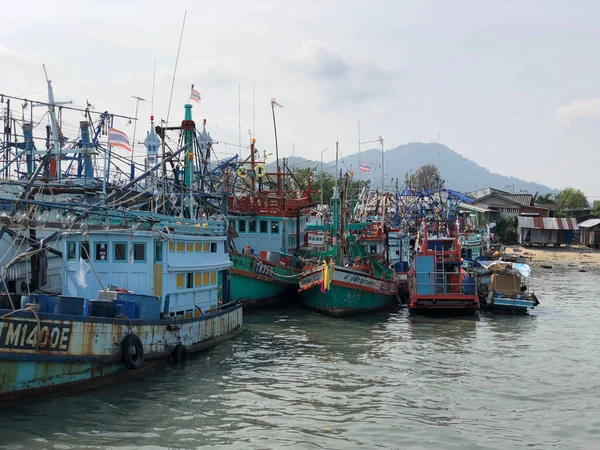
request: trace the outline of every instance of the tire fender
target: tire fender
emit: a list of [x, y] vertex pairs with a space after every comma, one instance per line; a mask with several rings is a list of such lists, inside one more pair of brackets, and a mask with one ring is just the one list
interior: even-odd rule
[[142, 366], [144, 353], [144, 350], [142, 342], [138, 336], [133, 334], [131, 334], [126, 336], [123, 340], [121, 344], [122, 352], [122, 359], [126, 366], [130, 369], [138, 369]]
[[178, 343], [174, 348], [171, 354], [171, 357], [174, 364], [186, 364], [189, 360], [189, 354], [187, 349], [184, 344]]

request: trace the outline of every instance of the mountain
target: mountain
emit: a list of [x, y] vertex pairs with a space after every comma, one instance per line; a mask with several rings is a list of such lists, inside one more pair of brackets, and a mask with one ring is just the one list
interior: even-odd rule
[[[517, 193], [525, 191], [534, 195], [537, 191], [541, 195], [548, 193], [558, 193], [556, 189], [538, 183], [496, 173], [466, 158], [444, 145], [435, 143], [408, 143], [390, 150], [385, 151], [384, 159], [386, 176], [386, 184], [388, 188], [396, 184], [390, 180], [400, 178], [400, 187], [405, 179], [405, 173], [413, 174], [420, 166], [427, 164], [433, 164], [437, 166], [443, 179], [446, 180], [446, 187], [463, 192], [467, 192], [487, 187], [492, 187]], [[376, 186], [381, 186], [381, 150], [372, 149], [361, 152], [361, 161], [365, 162], [371, 166], [371, 172], [362, 174], [363, 179], [372, 177]], [[358, 177], [359, 155], [356, 153], [339, 160], [338, 166], [343, 172], [353, 170]], [[304, 168], [310, 167], [320, 171], [320, 162], [308, 160], [301, 157], [290, 157], [288, 161], [288, 167]], [[324, 163], [324, 171], [333, 172], [335, 168], [335, 160]], [[269, 163], [269, 171], [274, 170], [274, 163]]]

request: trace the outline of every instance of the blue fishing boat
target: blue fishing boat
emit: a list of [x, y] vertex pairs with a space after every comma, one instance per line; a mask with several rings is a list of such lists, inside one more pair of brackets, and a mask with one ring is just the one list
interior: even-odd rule
[[[39, 164], [20, 188], [23, 193], [10, 200], [12, 208], [0, 218], [1, 234], [5, 239], [12, 238], [9, 262], [3, 261], [1, 274], [4, 291], [0, 299], [0, 401], [77, 387], [87, 388], [138, 372], [162, 360], [184, 363], [190, 353], [209, 347], [238, 334], [243, 330], [242, 305], [231, 299], [229, 245], [227, 229], [227, 195], [219, 190], [210, 171], [210, 151], [199, 139], [191, 115], [192, 105], [185, 105], [185, 117], [180, 126], [154, 127], [153, 119], [146, 141], [147, 155], [142, 174], [134, 178], [133, 158], [130, 182], [110, 183], [111, 146], [123, 145], [130, 150], [126, 134], [110, 128], [108, 145], [103, 148], [104, 169], [101, 181], [78, 191], [86, 201], [57, 203], [34, 196], [42, 189], [72, 191], [78, 187], [60, 181], [68, 175], [62, 166], [61, 152], [67, 153], [57, 137], [54, 147], [44, 152]], [[61, 259], [60, 295], [36, 294], [31, 280], [20, 293], [3, 277], [17, 267], [29, 265], [25, 278], [37, 281], [37, 286], [47, 286], [49, 253]], [[172, 130], [180, 131], [179, 147], [166, 152], [165, 133]], [[93, 162], [85, 146], [73, 152], [91, 167]], [[54, 185], [47, 187], [39, 178], [43, 173], [51, 177]], [[47, 106], [52, 114], [56, 106], [51, 98]]]
[[[160, 225], [145, 229], [141, 227], [134, 231], [114, 223], [109, 230], [90, 230], [87, 236], [72, 232], [63, 239], [62, 258], [64, 269], [62, 296], [32, 295], [22, 297], [20, 308], [0, 310], [0, 400], [80, 386], [128, 370], [138, 370], [155, 360], [168, 359], [183, 363], [189, 353], [208, 347], [242, 332], [242, 309], [240, 304], [217, 298], [218, 287], [219, 272], [227, 274], [230, 263], [225, 247], [224, 222], [210, 223], [208, 228], [199, 230], [191, 223], [169, 223], [164, 217], [148, 216], [144, 218], [161, 219]], [[130, 222], [135, 218], [128, 216]]]

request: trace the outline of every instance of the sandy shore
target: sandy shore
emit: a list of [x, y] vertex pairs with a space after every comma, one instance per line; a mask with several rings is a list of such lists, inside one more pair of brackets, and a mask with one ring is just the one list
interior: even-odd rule
[[587, 267], [595, 266], [600, 267], [600, 250], [593, 250], [581, 245], [577, 245], [570, 248], [563, 247], [559, 248], [546, 248], [532, 247], [526, 248], [519, 246], [507, 246], [506, 253], [510, 253], [514, 252], [520, 254], [525, 258], [530, 260], [531, 264], [563, 264]]

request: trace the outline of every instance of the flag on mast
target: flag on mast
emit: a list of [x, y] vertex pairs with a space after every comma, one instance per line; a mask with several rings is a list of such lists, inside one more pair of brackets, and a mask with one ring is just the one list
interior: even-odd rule
[[360, 162], [359, 166], [359, 170], [362, 172], [371, 172], [371, 169], [369, 165], [363, 162]]
[[130, 152], [132, 151], [131, 147], [129, 143], [128, 136], [123, 132], [114, 128], [109, 128], [108, 139], [108, 145], [115, 147], [123, 148]]
[[200, 92], [194, 89], [195, 84], [192, 84], [190, 98], [190, 100], [194, 101], [199, 103], [201, 101], [201, 97]]

